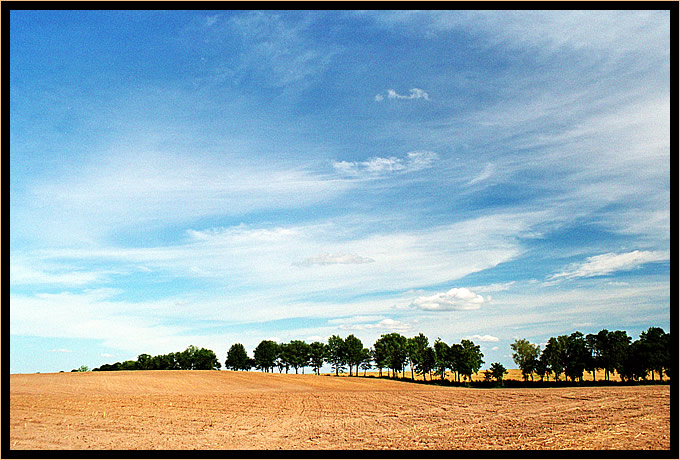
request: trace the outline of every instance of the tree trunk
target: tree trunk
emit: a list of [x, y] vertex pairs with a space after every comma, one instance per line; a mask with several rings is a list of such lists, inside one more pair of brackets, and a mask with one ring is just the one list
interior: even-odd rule
[[414, 378], [414, 371], [412, 365], [411, 367], [412, 381], [416, 380]]

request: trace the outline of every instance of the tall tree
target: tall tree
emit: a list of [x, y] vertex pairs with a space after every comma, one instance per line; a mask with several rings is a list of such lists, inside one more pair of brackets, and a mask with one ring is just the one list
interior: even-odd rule
[[587, 365], [588, 357], [589, 353], [586, 344], [586, 340], [581, 332], [577, 331], [568, 336], [565, 349], [565, 375], [574, 381], [578, 378], [581, 382], [583, 378], [583, 373]]
[[146, 354], [139, 354], [137, 360], [137, 369], [143, 370], [152, 369], [153, 369], [153, 363], [152, 358], [150, 355]]
[[429, 345], [429, 340], [424, 334], [420, 333], [418, 335], [408, 339], [407, 342], [408, 356], [412, 380], [414, 380], [414, 370], [419, 375], [424, 375], [423, 363], [425, 352]]
[[484, 362], [483, 359], [483, 354], [479, 345], [475, 345], [471, 340], [463, 339], [461, 342], [463, 349], [464, 362], [461, 364], [460, 373], [467, 377], [470, 382], [472, 374], [478, 372]]
[[651, 372], [652, 382], [655, 378], [655, 370], [662, 379], [664, 364], [668, 362], [666, 355], [666, 334], [663, 329], [656, 327], [651, 327], [640, 334], [640, 339], [642, 346], [643, 358], [647, 365], [646, 367], [648, 372]]
[[347, 362], [345, 348], [345, 343], [343, 339], [336, 335], [332, 335], [328, 340], [327, 350], [328, 361], [331, 365], [333, 370], [335, 370], [337, 376], [340, 372], [344, 370], [344, 367]]
[[436, 362], [436, 357], [434, 349], [432, 347], [428, 346], [425, 350], [423, 357], [422, 366], [423, 378], [425, 381], [425, 376], [430, 373], [430, 380], [432, 380], [431, 371], [435, 368]]
[[386, 344], [385, 340], [381, 337], [374, 343], [373, 348], [373, 358], [375, 365], [379, 371], [379, 376], [382, 377], [382, 368], [388, 368], [388, 357]]
[[248, 361], [248, 358], [246, 350], [243, 344], [237, 343], [231, 346], [227, 354], [225, 361], [225, 368], [230, 369], [236, 371], [242, 370], [246, 370]]
[[593, 381], [596, 381], [596, 370], [602, 366], [599, 352], [597, 344], [597, 334], [586, 334], [585, 339], [586, 347], [588, 354], [586, 361], [586, 370], [592, 373]]
[[540, 347], [537, 345], [530, 342], [526, 339], [516, 339], [510, 346], [513, 352], [512, 355], [512, 359], [522, 372], [525, 383], [530, 376], [533, 382], [533, 374], [535, 370], [537, 361], [540, 354]]
[[254, 350], [254, 359], [256, 368], [263, 370], [265, 372], [271, 372], [276, 361], [278, 353], [278, 345], [276, 342], [269, 340], [262, 340]]
[[451, 370], [454, 381], [460, 382], [461, 374], [465, 361], [465, 352], [461, 344], [453, 344], [449, 347], [447, 355], [448, 356], [447, 365], [450, 370]]
[[372, 368], [373, 351], [367, 348], [363, 348], [362, 353], [362, 358], [360, 363], [360, 367], [364, 370], [364, 376], [366, 376], [366, 371]]
[[435, 368], [436, 372], [440, 374], [441, 380], [444, 380], [447, 368], [449, 368], [450, 359], [449, 358], [449, 346], [439, 338], [434, 342], [435, 362]]
[[498, 382], [502, 385], [503, 376], [509, 372], [506, 369], [501, 363], [497, 362], [496, 363], [492, 363], [490, 366], [491, 375], [492, 377], [497, 379]]
[[312, 367], [314, 372], [318, 375], [320, 374], [320, 369], [323, 365], [324, 361], [326, 358], [326, 345], [323, 343], [317, 341], [310, 344], [310, 364]]
[[550, 337], [541, 355], [541, 360], [545, 362], [550, 371], [554, 373], [555, 381], [558, 381], [560, 376], [564, 370], [566, 359], [565, 360], [567, 336], [565, 335], [556, 337]]
[[389, 333], [387, 334], [383, 334], [380, 339], [385, 343], [385, 347], [387, 354], [387, 360], [388, 366], [392, 371], [393, 376], [396, 377], [398, 372], [404, 370], [407, 357], [407, 351], [406, 347], [407, 339], [402, 335], [398, 333]]
[[616, 372], [618, 373], [623, 380], [632, 381], [646, 378], [647, 372], [647, 364], [645, 361], [645, 347], [641, 340], [636, 340], [627, 346], [623, 356], [617, 362]]
[[352, 334], [344, 339], [344, 346], [345, 356], [346, 362], [349, 368], [350, 377], [352, 374], [352, 368], [356, 366], [356, 375], [358, 375], [358, 367], [362, 360], [363, 356], [363, 345], [360, 339]]
[[303, 341], [299, 340], [292, 340], [288, 345], [289, 359], [290, 363], [295, 370], [295, 373], [298, 374], [298, 368], [304, 368], [308, 364], [309, 358], [310, 349], [308, 344]]

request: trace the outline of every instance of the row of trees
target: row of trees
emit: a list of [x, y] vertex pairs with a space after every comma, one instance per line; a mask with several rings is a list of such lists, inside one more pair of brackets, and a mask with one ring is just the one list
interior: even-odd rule
[[535, 374], [542, 380], [551, 373], [557, 382], [561, 374], [574, 381], [582, 381], [584, 372], [591, 372], [595, 381], [597, 369], [603, 371], [605, 380], [610, 380], [611, 373], [615, 371], [623, 380], [630, 381], [646, 379], [649, 374], [654, 381], [656, 375], [662, 378], [664, 372], [671, 377], [671, 343], [670, 334], [657, 327], [652, 327], [640, 334], [640, 339], [633, 341], [625, 331], [609, 331], [605, 328], [596, 334], [585, 335], [577, 331], [571, 334], [550, 338], [543, 349], [525, 339], [517, 339], [511, 346], [513, 359], [522, 372], [525, 381]]
[[[416, 375], [432, 380], [434, 375], [445, 381], [448, 371], [456, 382], [471, 380], [473, 374], [477, 373], [484, 362], [480, 347], [468, 339], [449, 345], [439, 338], [430, 347], [429, 339], [421, 333], [409, 339], [398, 333], [383, 334], [370, 348], [365, 347], [360, 339], [351, 334], [344, 339], [337, 335], [331, 336], [326, 343], [316, 341], [310, 344], [297, 339], [284, 344], [265, 339], [257, 345], [251, 358], [242, 344], [236, 343], [228, 350], [224, 368], [235, 370], [249, 370], [254, 368], [267, 372], [295, 370], [295, 374], [309, 366], [317, 375], [326, 362], [337, 375], [348, 370], [350, 375], [359, 375], [359, 370], [378, 369], [381, 377], [385, 369], [388, 376], [397, 377], [400, 373], [403, 378], [409, 366], [412, 381]], [[671, 376], [671, 336], [655, 326], [640, 334], [640, 338], [634, 341], [623, 331], [602, 330], [596, 334], [585, 335], [580, 332], [549, 338], [543, 349], [525, 339], [517, 339], [511, 344], [512, 358], [522, 372], [525, 382], [537, 375], [542, 381], [552, 375], [557, 382], [563, 373], [568, 379], [582, 381], [584, 372], [592, 373], [594, 381], [597, 371], [603, 372], [607, 381], [615, 370], [624, 380], [631, 381], [664, 375]], [[142, 353], [137, 359], [103, 365], [92, 371], [172, 369], [199, 370], [221, 369], [221, 366], [214, 351], [190, 345], [185, 351], [154, 356]], [[485, 380], [497, 379], [500, 383], [507, 371], [500, 363], [492, 363], [485, 375]]]
[[462, 340], [460, 344], [449, 345], [438, 338], [431, 347], [428, 338], [421, 333], [409, 339], [398, 333], [389, 333], [381, 336], [370, 349], [365, 347], [360, 339], [353, 335], [349, 335], [344, 339], [337, 335], [331, 336], [326, 343], [318, 342], [308, 343], [298, 340], [279, 344], [270, 340], [262, 340], [254, 350], [252, 359], [248, 356], [245, 347], [239, 343], [232, 345], [228, 352], [225, 362], [225, 368], [233, 370], [247, 370], [254, 368], [267, 372], [273, 372], [275, 367], [281, 372], [285, 369], [287, 374], [292, 367], [297, 374], [299, 370], [310, 366], [317, 375], [324, 363], [328, 363], [336, 375], [348, 369], [350, 375], [359, 375], [359, 367], [365, 372], [373, 367], [377, 368], [381, 377], [384, 368], [390, 376], [396, 377], [400, 372], [404, 377], [407, 364], [411, 372], [411, 379], [415, 380], [415, 375], [422, 375], [424, 380], [434, 372], [444, 379], [447, 371], [451, 371], [457, 381], [471, 379], [472, 374], [478, 372], [484, 362], [480, 347], [469, 340]]
[[220, 369], [221, 365], [218, 360], [216, 354], [211, 350], [190, 345], [184, 351], [153, 356], [146, 354], [140, 354], [136, 360], [127, 360], [123, 362], [117, 362], [113, 364], [105, 364], [92, 370], [95, 371], [139, 370], [205, 370]]

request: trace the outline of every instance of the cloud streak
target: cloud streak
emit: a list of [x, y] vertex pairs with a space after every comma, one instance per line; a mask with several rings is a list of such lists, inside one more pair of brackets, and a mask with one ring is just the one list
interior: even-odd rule
[[347, 264], [363, 264], [375, 262], [375, 260], [368, 257], [364, 257], [352, 254], [344, 254], [334, 255], [325, 253], [305, 259], [302, 261], [293, 263], [293, 265], [300, 266], [324, 265]]
[[428, 93], [421, 89], [417, 88], [412, 88], [407, 95], [403, 95], [399, 94], [393, 89], [388, 89], [386, 92], [386, 97], [382, 94], [378, 94], [373, 98], [377, 102], [381, 102], [386, 98], [390, 100], [408, 100], [421, 99], [429, 100], [429, 96]]
[[589, 257], [585, 262], [573, 264], [564, 271], [550, 276], [548, 280], [567, 280], [581, 278], [586, 278], [609, 275], [618, 271], [625, 271], [637, 269], [648, 263], [661, 262], [669, 260], [668, 253], [657, 251], [642, 251], [636, 250], [628, 253], [610, 253]]
[[394, 173], [406, 173], [424, 170], [433, 166], [433, 163], [439, 159], [439, 155], [435, 152], [427, 151], [413, 151], [408, 153], [403, 157], [374, 157], [367, 160], [359, 162], [339, 161], [333, 161], [332, 164], [335, 170], [344, 175], [358, 177], [374, 177]]

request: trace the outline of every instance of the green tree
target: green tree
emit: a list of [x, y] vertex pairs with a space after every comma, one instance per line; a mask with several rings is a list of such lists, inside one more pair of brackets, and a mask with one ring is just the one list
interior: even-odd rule
[[137, 369], [144, 370], [154, 369], [153, 368], [153, 363], [152, 358], [150, 355], [146, 354], [140, 354], [137, 358]]
[[540, 347], [537, 345], [530, 342], [526, 339], [516, 339], [510, 346], [513, 352], [512, 355], [512, 359], [522, 372], [525, 383], [530, 376], [533, 382], [533, 376], [540, 353]]
[[309, 345], [303, 341], [299, 340], [292, 340], [288, 345], [290, 363], [295, 370], [295, 373], [298, 374], [298, 369], [302, 368], [304, 374], [304, 367], [308, 365], [309, 361], [309, 357], [310, 351]]
[[545, 361], [541, 356], [536, 362], [535, 366], [534, 371], [539, 377], [541, 381], [542, 382], [543, 382], [545, 377], [549, 372], [549, 367]]
[[429, 340], [424, 334], [420, 333], [418, 335], [408, 339], [407, 342], [408, 356], [412, 380], [414, 380], [414, 371], [419, 375], [424, 375], [423, 364], [425, 352], [429, 345]]
[[344, 371], [344, 367], [347, 362], [344, 339], [336, 335], [332, 335], [328, 340], [327, 350], [328, 361], [331, 365], [332, 369], [336, 371], [336, 376], [338, 376], [340, 372]]
[[587, 334], [585, 337], [586, 348], [588, 353], [588, 356], [586, 362], [586, 370], [592, 373], [594, 382], [596, 379], [596, 370], [602, 366], [599, 352], [597, 344], [597, 334]]
[[574, 381], [578, 378], [581, 382], [583, 378], [583, 373], [586, 367], [589, 356], [586, 341], [583, 334], [577, 331], [568, 336], [565, 349], [565, 368], [564, 366], [565, 375]]
[[230, 369], [236, 371], [243, 370], [247, 370], [248, 359], [249, 359], [244, 345], [240, 343], [236, 343], [231, 346], [227, 354], [225, 361], [225, 368]]
[[665, 350], [664, 354], [664, 358], [663, 367], [666, 374], [668, 378], [672, 378], [672, 374], [673, 362], [671, 349], [672, 343], [671, 336], [670, 332], [665, 334], [663, 342]]
[[495, 377], [497, 381], [502, 385], [502, 381], [504, 376], [508, 372], [505, 367], [501, 364], [497, 362], [491, 364], [490, 367], [491, 374], [494, 379]]
[[550, 337], [541, 355], [541, 360], [546, 364], [548, 368], [555, 375], [555, 381], [558, 381], [560, 376], [564, 370], [566, 362], [566, 348], [567, 336], [565, 335], [556, 337]]
[[137, 368], [136, 361], [134, 360], [127, 360], [121, 363], [120, 364], [119, 369], [122, 370], [136, 370]]
[[291, 364], [292, 359], [291, 355], [291, 351], [290, 347], [288, 343], [281, 343], [277, 345], [277, 355], [276, 359], [275, 364], [279, 369], [279, 373], [282, 373], [282, 371], [285, 367], [286, 374], [288, 374]]
[[265, 372], [271, 372], [276, 361], [278, 352], [278, 345], [276, 342], [269, 340], [262, 340], [254, 350], [254, 355], [255, 367]]
[[312, 367], [314, 372], [318, 375], [320, 374], [320, 369], [323, 365], [327, 353], [325, 344], [317, 341], [310, 344], [310, 364]]
[[597, 353], [599, 356], [600, 363], [605, 373], [605, 381], [610, 380], [610, 375], [614, 370], [623, 366], [623, 362], [626, 358], [627, 349], [631, 342], [631, 338], [623, 331], [610, 331], [604, 329], [597, 333], [596, 345]]
[[668, 362], [666, 355], [667, 350], [666, 343], [666, 334], [663, 329], [656, 327], [651, 327], [640, 334], [640, 340], [642, 348], [643, 358], [646, 364], [647, 371], [651, 373], [652, 382], [655, 378], [655, 370], [661, 379], [663, 375], [664, 364]]
[[360, 339], [359, 339], [353, 335], [349, 335], [348, 337], [344, 339], [344, 346], [345, 356], [346, 362], [349, 368], [349, 373], [351, 377], [352, 373], [352, 368], [356, 366], [356, 375], [358, 375], [358, 368], [362, 360], [363, 356], [363, 345]]
[[406, 347], [407, 339], [402, 335], [398, 333], [390, 333], [386, 334], [382, 334], [380, 340], [384, 343], [387, 356], [387, 363], [390, 370], [391, 368], [393, 377], [396, 377], [398, 372], [404, 370], [407, 357], [407, 351]]
[[647, 364], [645, 361], [645, 349], [644, 345], [640, 340], [636, 340], [627, 346], [622, 358], [619, 359], [617, 363], [616, 371], [624, 381], [632, 381], [646, 378], [647, 372]]
[[450, 359], [449, 357], [450, 351], [450, 347], [444, 342], [439, 338], [436, 339], [434, 343], [435, 363], [434, 370], [440, 374], [441, 380], [444, 380], [447, 368], [449, 368]]
[[373, 358], [376, 367], [379, 371], [379, 376], [382, 377], [382, 368], [388, 368], [388, 356], [386, 344], [385, 339], [380, 338], [373, 344]]
[[465, 352], [461, 344], [453, 344], [449, 347], [447, 357], [448, 355], [447, 365], [451, 372], [455, 381], [460, 382], [461, 374], [465, 361]]
[[461, 364], [459, 372], [464, 376], [466, 376], [470, 382], [472, 374], [478, 372], [484, 362], [483, 359], [483, 354], [479, 345], [475, 345], [472, 341], [465, 339], [460, 341], [463, 348], [463, 355], [464, 359]]
[[192, 349], [190, 353], [191, 355], [190, 359], [191, 363], [190, 369], [197, 370], [208, 370], [219, 369], [221, 366], [214, 351], [204, 348], [199, 348], [190, 346]]
[[422, 364], [423, 377], [425, 381], [425, 375], [430, 374], [430, 380], [432, 380], [431, 371], [435, 368], [436, 362], [436, 357], [434, 349], [429, 346], [425, 349]]
[[372, 368], [372, 364], [373, 354], [372, 350], [371, 350], [367, 348], [363, 348], [362, 353], [362, 358], [360, 363], [360, 367], [364, 370], [364, 376], [366, 376], [366, 371]]

